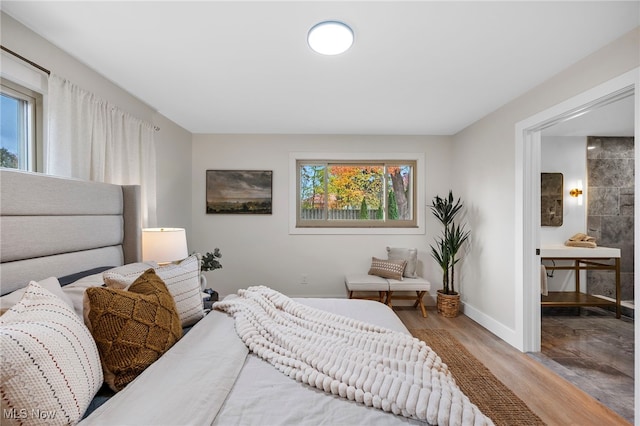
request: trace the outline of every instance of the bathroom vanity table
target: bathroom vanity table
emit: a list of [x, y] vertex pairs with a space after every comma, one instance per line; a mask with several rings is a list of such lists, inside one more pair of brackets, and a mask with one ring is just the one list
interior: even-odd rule
[[[553, 261], [553, 265], [543, 264], [547, 270], [573, 270], [575, 277], [575, 291], [555, 291], [541, 296], [541, 306], [546, 307], [573, 307], [596, 306], [602, 307], [615, 306], [616, 310], [616, 319], [621, 317], [620, 259], [620, 249], [603, 247], [590, 248], [572, 247], [560, 245], [550, 245], [542, 247], [540, 253], [542, 261]], [[615, 272], [615, 302], [604, 298], [591, 295], [580, 291], [580, 270], [607, 270]], [[563, 261], [561, 265], [556, 265], [554, 261]]]

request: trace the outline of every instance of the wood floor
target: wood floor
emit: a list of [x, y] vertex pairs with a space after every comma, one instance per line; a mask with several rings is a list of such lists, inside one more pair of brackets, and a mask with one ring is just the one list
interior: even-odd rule
[[550, 370], [532, 357], [515, 349], [464, 315], [453, 318], [445, 318], [437, 314], [434, 308], [428, 309], [428, 318], [423, 318], [419, 310], [409, 307], [395, 307], [395, 311], [407, 328], [431, 328], [446, 329], [487, 367], [491, 372], [517, 395], [544, 421], [549, 425], [577, 425], [581, 426], [592, 425], [629, 425], [630, 423], [592, 397]]

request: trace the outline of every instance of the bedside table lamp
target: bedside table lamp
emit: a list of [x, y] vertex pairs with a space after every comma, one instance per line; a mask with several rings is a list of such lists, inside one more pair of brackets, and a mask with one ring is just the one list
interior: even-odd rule
[[184, 259], [189, 256], [187, 248], [186, 235], [185, 229], [181, 228], [142, 228], [142, 261], [148, 261], [152, 260], [158, 262], [159, 265], [167, 264], [175, 261]]

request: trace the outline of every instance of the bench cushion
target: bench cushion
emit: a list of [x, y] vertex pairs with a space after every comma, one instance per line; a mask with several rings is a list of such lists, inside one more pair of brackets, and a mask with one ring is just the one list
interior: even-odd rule
[[421, 277], [413, 278], [406, 278], [406, 276], [403, 280], [387, 279], [389, 286], [389, 291], [430, 291], [431, 285], [429, 281]]
[[377, 276], [365, 274], [347, 274], [345, 277], [345, 284], [348, 290], [353, 291], [389, 291], [389, 284], [387, 279]]

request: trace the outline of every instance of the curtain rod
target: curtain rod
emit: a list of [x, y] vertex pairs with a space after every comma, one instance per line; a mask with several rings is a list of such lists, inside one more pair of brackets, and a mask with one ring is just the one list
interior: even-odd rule
[[13, 51], [9, 49], [2, 45], [0, 45], [1, 50], [5, 51], [10, 54], [16, 57], [32, 66], [49, 75], [51, 74], [50, 70], [47, 69], [32, 61]]
[[[12, 55], [34, 67], [50, 76], [51, 72], [51, 71], [32, 61], [13, 51], [9, 49], [2, 45], [0, 45], [0, 49]], [[158, 132], [161, 128], [156, 125], [153, 125], [153, 129]]]

